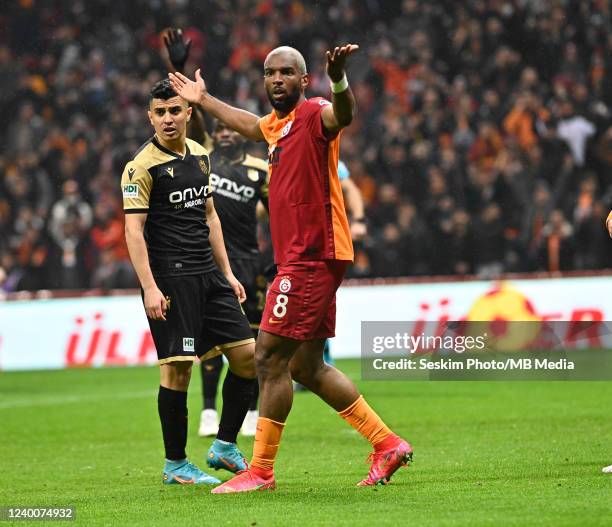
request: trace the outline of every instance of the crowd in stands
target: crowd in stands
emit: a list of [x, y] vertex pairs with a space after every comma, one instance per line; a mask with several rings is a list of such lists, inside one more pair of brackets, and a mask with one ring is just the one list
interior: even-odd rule
[[362, 49], [350, 60], [349, 80], [358, 104], [358, 115], [343, 135], [341, 155], [365, 198], [369, 235], [358, 246], [352, 277], [381, 277], [437, 275], [476, 275], [487, 279], [508, 272], [591, 270], [611, 267], [612, 245], [602, 225], [612, 202], [612, 3], [598, 0], [395, 0], [134, 0], [126, 3], [107, 0], [15, 0], [0, 13], [0, 97], [3, 125], [0, 129], [0, 261], [6, 291], [45, 289], [117, 288], [137, 285], [123, 239], [123, 218], [119, 180], [124, 165], [152, 132], [145, 113], [149, 88], [167, 72], [161, 33], [166, 27], [181, 27], [192, 42], [187, 73], [201, 66], [211, 92], [262, 116], [270, 110], [262, 82], [262, 59], [278, 44], [292, 45], [304, 53], [311, 74], [309, 95], [329, 96], [329, 82], [325, 75], [325, 50], [339, 43], [358, 43]]

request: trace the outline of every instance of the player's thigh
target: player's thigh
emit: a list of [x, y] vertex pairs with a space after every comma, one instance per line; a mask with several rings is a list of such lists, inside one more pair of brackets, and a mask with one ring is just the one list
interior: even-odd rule
[[207, 278], [203, 325], [201, 335], [202, 344], [198, 351], [199, 358], [206, 359], [222, 353], [227, 357], [231, 369], [235, 374], [252, 379], [255, 375], [254, 366], [254, 341], [253, 334], [248, 321], [234, 292], [223, 275], [218, 271], [209, 272]]
[[192, 362], [196, 357], [197, 337], [201, 330], [202, 322], [201, 301], [202, 293], [201, 275], [192, 275], [188, 276], [164, 277], [155, 279], [158, 287], [168, 301], [168, 306], [165, 322], [147, 318], [156, 349], [159, 364], [163, 364], [175, 362]]
[[255, 358], [256, 369], [258, 376], [267, 376], [285, 372], [289, 369], [289, 364], [295, 353], [303, 343], [303, 341], [270, 333], [264, 330], [260, 330], [256, 343]]
[[265, 278], [261, 269], [261, 265], [258, 259], [241, 258], [232, 260], [232, 270], [237, 278], [245, 289], [246, 299], [242, 306], [252, 329], [258, 329], [261, 320], [266, 298], [266, 289], [267, 283]]

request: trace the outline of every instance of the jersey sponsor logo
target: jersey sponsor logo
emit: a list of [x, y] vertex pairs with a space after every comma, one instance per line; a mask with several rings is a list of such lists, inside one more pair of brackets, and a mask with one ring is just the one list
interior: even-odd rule
[[170, 177], [174, 178], [174, 168], [172, 167], [168, 167], [167, 166], [166, 171]]
[[139, 194], [139, 187], [137, 184], [129, 183], [131, 184], [127, 184], [123, 185], [123, 198], [138, 198]]
[[248, 169], [247, 173], [247, 177], [252, 181], [254, 182], [258, 182], [259, 180], [259, 173], [257, 170], [253, 169]]
[[269, 317], [268, 323], [273, 324], [280, 324], [284, 322], [283, 320], [274, 320], [273, 318]]
[[195, 352], [195, 339], [192, 337], [184, 337], [183, 340], [183, 351], [188, 352]]
[[133, 168], [128, 168], [128, 177], [131, 182], [133, 176], [135, 172], [135, 169]]
[[289, 132], [292, 126], [293, 122], [294, 121], [289, 121], [283, 128], [281, 132], [281, 137], [285, 137]]
[[171, 192], [168, 197], [170, 203], [176, 206], [174, 208], [187, 208], [199, 205], [203, 205], [206, 197], [209, 193], [209, 188], [206, 184], [206, 186], [188, 188]]
[[326, 106], [331, 104], [330, 102], [324, 99], [320, 100], [319, 101], [319, 105], [322, 106]]
[[289, 278], [282, 278], [279, 284], [279, 288], [282, 293], [286, 293], [290, 291], [291, 287], [291, 282]]
[[210, 180], [213, 191], [224, 196], [240, 201], [247, 202], [255, 196], [255, 189], [247, 185], [237, 183], [237, 182], [214, 173], [211, 173]]

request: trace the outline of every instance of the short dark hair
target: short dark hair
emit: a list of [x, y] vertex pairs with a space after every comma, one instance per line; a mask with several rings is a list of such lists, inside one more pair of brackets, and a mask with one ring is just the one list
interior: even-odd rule
[[153, 99], [158, 99], [167, 100], [178, 95], [172, 86], [169, 79], [162, 79], [155, 84], [152, 88], [149, 95], [149, 103]]

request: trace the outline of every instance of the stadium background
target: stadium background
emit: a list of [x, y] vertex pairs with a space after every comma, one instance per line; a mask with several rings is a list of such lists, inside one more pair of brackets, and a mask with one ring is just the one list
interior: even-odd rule
[[612, 42], [608, 1], [384, 1], [379, 0], [302, 2], [285, 0], [234, 1], [49, 1], [21, 0], [10, 4], [0, 16], [4, 30], [0, 37], [0, 108], [5, 124], [0, 131], [0, 263], [6, 274], [3, 291], [133, 287], [135, 283], [124, 242], [118, 179], [125, 162], [151, 133], [144, 109], [149, 86], [166, 73], [160, 34], [165, 27], [178, 25], [193, 42], [188, 72], [201, 65], [212, 92], [262, 115], [268, 107], [261, 79], [261, 63], [267, 52], [279, 43], [293, 44], [305, 54], [311, 74], [310, 95], [330, 95], [324, 72], [324, 50], [338, 42], [358, 42], [362, 49], [351, 61], [349, 75], [358, 103], [359, 114], [344, 135], [341, 152], [365, 198], [370, 235], [358, 252], [352, 277], [468, 275], [491, 278], [506, 272], [592, 270], [610, 267], [612, 248], [601, 225], [612, 203]]
[[[359, 42], [361, 49], [349, 66], [349, 79], [357, 99], [359, 114], [344, 135], [341, 153], [366, 201], [369, 235], [359, 247], [351, 277], [362, 280], [340, 290], [338, 355], [355, 356], [360, 319], [459, 319], [484, 298], [490, 316], [521, 317], [503, 311], [509, 295], [542, 315], [562, 320], [612, 317], [609, 273], [612, 245], [602, 225], [612, 202], [612, 6], [606, 0], [439, 0], [321, 0], [159, 0], [120, 2], [105, 0], [15, 0], [0, 12], [0, 142], [0, 296], [10, 300], [0, 303], [0, 370], [152, 363], [154, 358], [138, 296], [97, 296], [137, 286], [124, 244], [119, 177], [126, 161], [151, 132], [144, 110], [150, 86], [167, 72], [160, 35], [166, 26], [182, 27], [193, 43], [188, 71], [201, 66], [212, 92], [262, 115], [269, 110], [261, 80], [261, 61], [276, 44], [292, 44], [304, 53], [312, 76], [309, 95], [329, 95], [324, 71], [324, 50], [341, 42]], [[350, 375], [386, 419], [415, 442], [418, 462], [385, 491], [357, 495], [351, 487], [366, 467], [351, 461], [365, 454], [364, 446], [309, 394], [298, 395], [278, 466], [284, 484], [274, 496], [247, 497], [232, 504], [195, 492], [159, 492], [159, 430], [154, 408], [155, 368], [112, 368], [0, 373], [0, 429], [4, 474], [21, 476], [0, 489], [0, 505], [27, 504], [77, 505], [77, 518], [89, 525], [146, 525], [182, 521], [240, 525], [400, 525], [410, 519], [419, 525], [604, 525], [610, 514], [610, 479], [601, 480], [600, 468], [610, 463], [610, 383], [429, 383], [361, 382], [358, 361], [340, 359], [339, 366]], [[188, 448], [198, 456], [205, 450], [192, 427]], [[196, 382], [190, 391], [191, 415], [200, 411]], [[24, 430], [24, 422], [36, 432], [34, 441]], [[262, 232], [261, 248], [270, 249]], [[68, 296], [55, 300], [27, 299]]]

